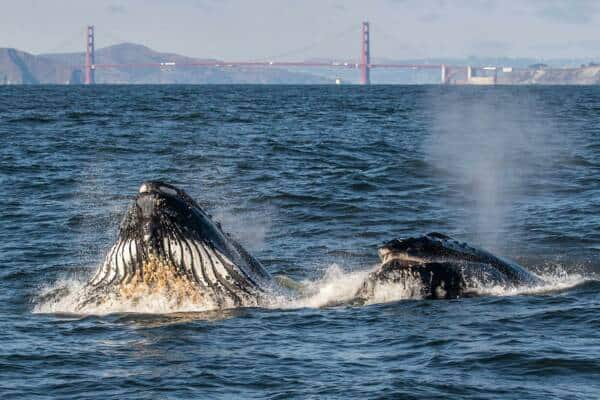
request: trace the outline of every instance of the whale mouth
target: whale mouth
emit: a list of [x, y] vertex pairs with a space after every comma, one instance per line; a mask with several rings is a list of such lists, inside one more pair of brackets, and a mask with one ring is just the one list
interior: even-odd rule
[[432, 232], [423, 236], [395, 239], [385, 243], [378, 248], [378, 253], [380, 258], [383, 263], [394, 260], [410, 265], [415, 264], [422, 264], [433, 261], [445, 261], [463, 257], [466, 244], [457, 241], [446, 235], [436, 232]]
[[185, 299], [201, 296], [211, 301], [219, 307], [253, 305], [264, 286], [262, 281], [270, 278], [259, 263], [246, 253], [240, 245], [221, 229], [220, 225], [180, 188], [158, 181], [147, 181], [142, 184], [135, 199], [131, 204], [120, 226], [118, 239], [109, 251], [104, 262], [89, 283], [92, 288], [109, 290], [114, 289], [124, 296], [136, 296], [144, 293], [161, 290]]
[[154, 182], [146, 182], [142, 184], [138, 192], [141, 194], [157, 192], [170, 195], [171, 196], [176, 196], [180, 195], [175, 187], [165, 184], [161, 182]]
[[428, 260], [424, 258], [412, 255], [405, 252], [395, 251], [388, 248], [381, 247], [378, 251], [379, 256], [382, 263], [386, 263], [393, 260], [408, 264], [422, 264], [427, 262]]

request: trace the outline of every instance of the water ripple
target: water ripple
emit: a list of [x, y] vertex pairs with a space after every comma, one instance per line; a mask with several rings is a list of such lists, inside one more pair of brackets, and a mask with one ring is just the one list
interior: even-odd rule
[[[274, 398], [474, 398], [597, 398], [600, 391], [600, 347], [596, 336], [600, 328], [599, 244], [600, 140], [597, 130], [600, 89], [593, 87], [451, 87], [103, 86], [90, 87], [0, 87], [0, 184], [0, 223], [2, 234], [0, 245], [0, 398]], [[314, 294], [307, 302], [266, 309], [160, 314], [116, 314], [101, 316], [32, 313], [51, 288], [87, 278], [113, 240], [121, 215], [141, 181], [162, 178], [184, 187], [261, 259], [269, 270], [307, 283]], [[377, 263], [376, 246], [387, 239], [436, 230], [479, 243], [553, 277], [555, 286], [507, 293], [490, 292], [488, 297], [439, 302], [411, 299], [359, 307], [334, 302], [350, 293], [359, 273]]]

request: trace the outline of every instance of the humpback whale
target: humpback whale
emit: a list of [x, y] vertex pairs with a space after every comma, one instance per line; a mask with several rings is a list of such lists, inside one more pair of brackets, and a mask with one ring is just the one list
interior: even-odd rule
[[419, 284], [422, 296], [431, 299], [449, 299], [474, 295], [476, 289], [482, 285], [510, 287], [542, 284], [540, 279], [515, 262], [498, 257], [485, 250], [480, 249], [437, 232], [433, 232], [423, 236], [392, 240], [382, 245], [378, 251], [382, 264], [366, 278], [357, 294], [358, 301], [366, 301], [374, 296], [375, 291], [383, 285], [390, 284], [410, 285]]
[[[156, 293], [162, 293], [178, 304], [189, 302], [195, 305], [205, 305], [208, 310], [269, 305], [273, 294], [280, 294], [286, 287], [291, 290], [291, 285], [286, 285], [271, 276], [255, 258], [250, 254], [186, 193], [181, 189], [162, 181], [147, 181], [142, 184], [124, 216], [119, 229], [118, 238], [93, 276], [82, 289], [78, 298], [78, 309], [82, 310], [89, 305], [98, 305], [114, 297], [139, 302]], [[540, 279], [515, 262], [498, 257], [488, 252], [436, 232], [421, 236], [389, 241], [378, 249], [382, 264], [368, 275], [356, 293], [355, 298], [358, 303], [374, 299], [377, 289], [388, 284], [410, 286], [417, 283], [424, 298], [447, 299], [470, 296], [482, 285], [512, 287], [524, 285], [536, 285], [542, 283]]]
[[178, 301], [190, 300], [211, 304], [213, 308], [227, 308], [245, 306], [259, 306], [273, 286], [271, 276], [256, 259], [249, 254], [235, 239], [223, 231], [219, 223], [214, 221], [189, 195], [179, 188], [161, 181], [148, 181], [142, 184], [137, 195], [130, 205], [121, 223], [117, 240], [108, 252], [104, 261], [98, 268], [93, 277], [86, 285], [81, 306], [101, 302], [109, 295], [141, 299], [147, 293], [162, 289]]

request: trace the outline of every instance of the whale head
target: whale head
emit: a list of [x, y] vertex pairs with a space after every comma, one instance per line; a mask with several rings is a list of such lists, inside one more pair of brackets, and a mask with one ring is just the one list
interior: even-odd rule
[[131, 203], [121, 223], [118, 238], [89, 284], [96, 288], [119, 288], [135, 286], [166, 288], [175, 287], [177, 282], [185, 287], [185, 292], [208, 297], [219, 306], [253, 305], [270, 280], [270, 276], [257, 261], [216, 222], [183, 190], [162, 181], [147, 181], [142, 184], [135, 198]]
[[205, 240], [225, 242], [226, 238], [218, 223], [213, 222], [211, 216], [202, 210], [190, 196], [182, 190], [172, 185], [158, 181], [147, 181], [142, 184], [134, 201], [130, 206], [120, 226], [120, 236], [125, 239], [139, 242], [143, 250], [149, 254], [162, 255], [168, 255], [169, 244], [165, 239], [184, 240]]

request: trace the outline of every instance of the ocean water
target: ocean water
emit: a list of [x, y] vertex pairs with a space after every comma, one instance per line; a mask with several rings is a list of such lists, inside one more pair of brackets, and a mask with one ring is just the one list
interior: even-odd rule
[[[287, 86], [127, 86], [49, 87], [0, 87], [0, 397], [8, 399], [356, 398], [585, 399], [600, 398], [600, 88], [593, 87]], [[146, 179], [162, 179], [183, 187], [273, 272], [302, 282], [309, 292], [305, 298], [275, 302], [272, 307], [202, 312], [170, 309], [155, 299], [136, 309], [124, 307], [88, 315], [74, 314], [67, 297], [48, 299], [48, 292], [73, 289], [89, 278], [116, 237], [119, 221], [140, 184]], [[444, 232], [516, 260], [545, 278], [545, 286], [507, 290], [481, 287], [482, 297], [431, 302], [393, 289], [363, 307], [348, 303], [364, 275], [378, 263], [376, 247], [386, 240], [434, 231]]]

